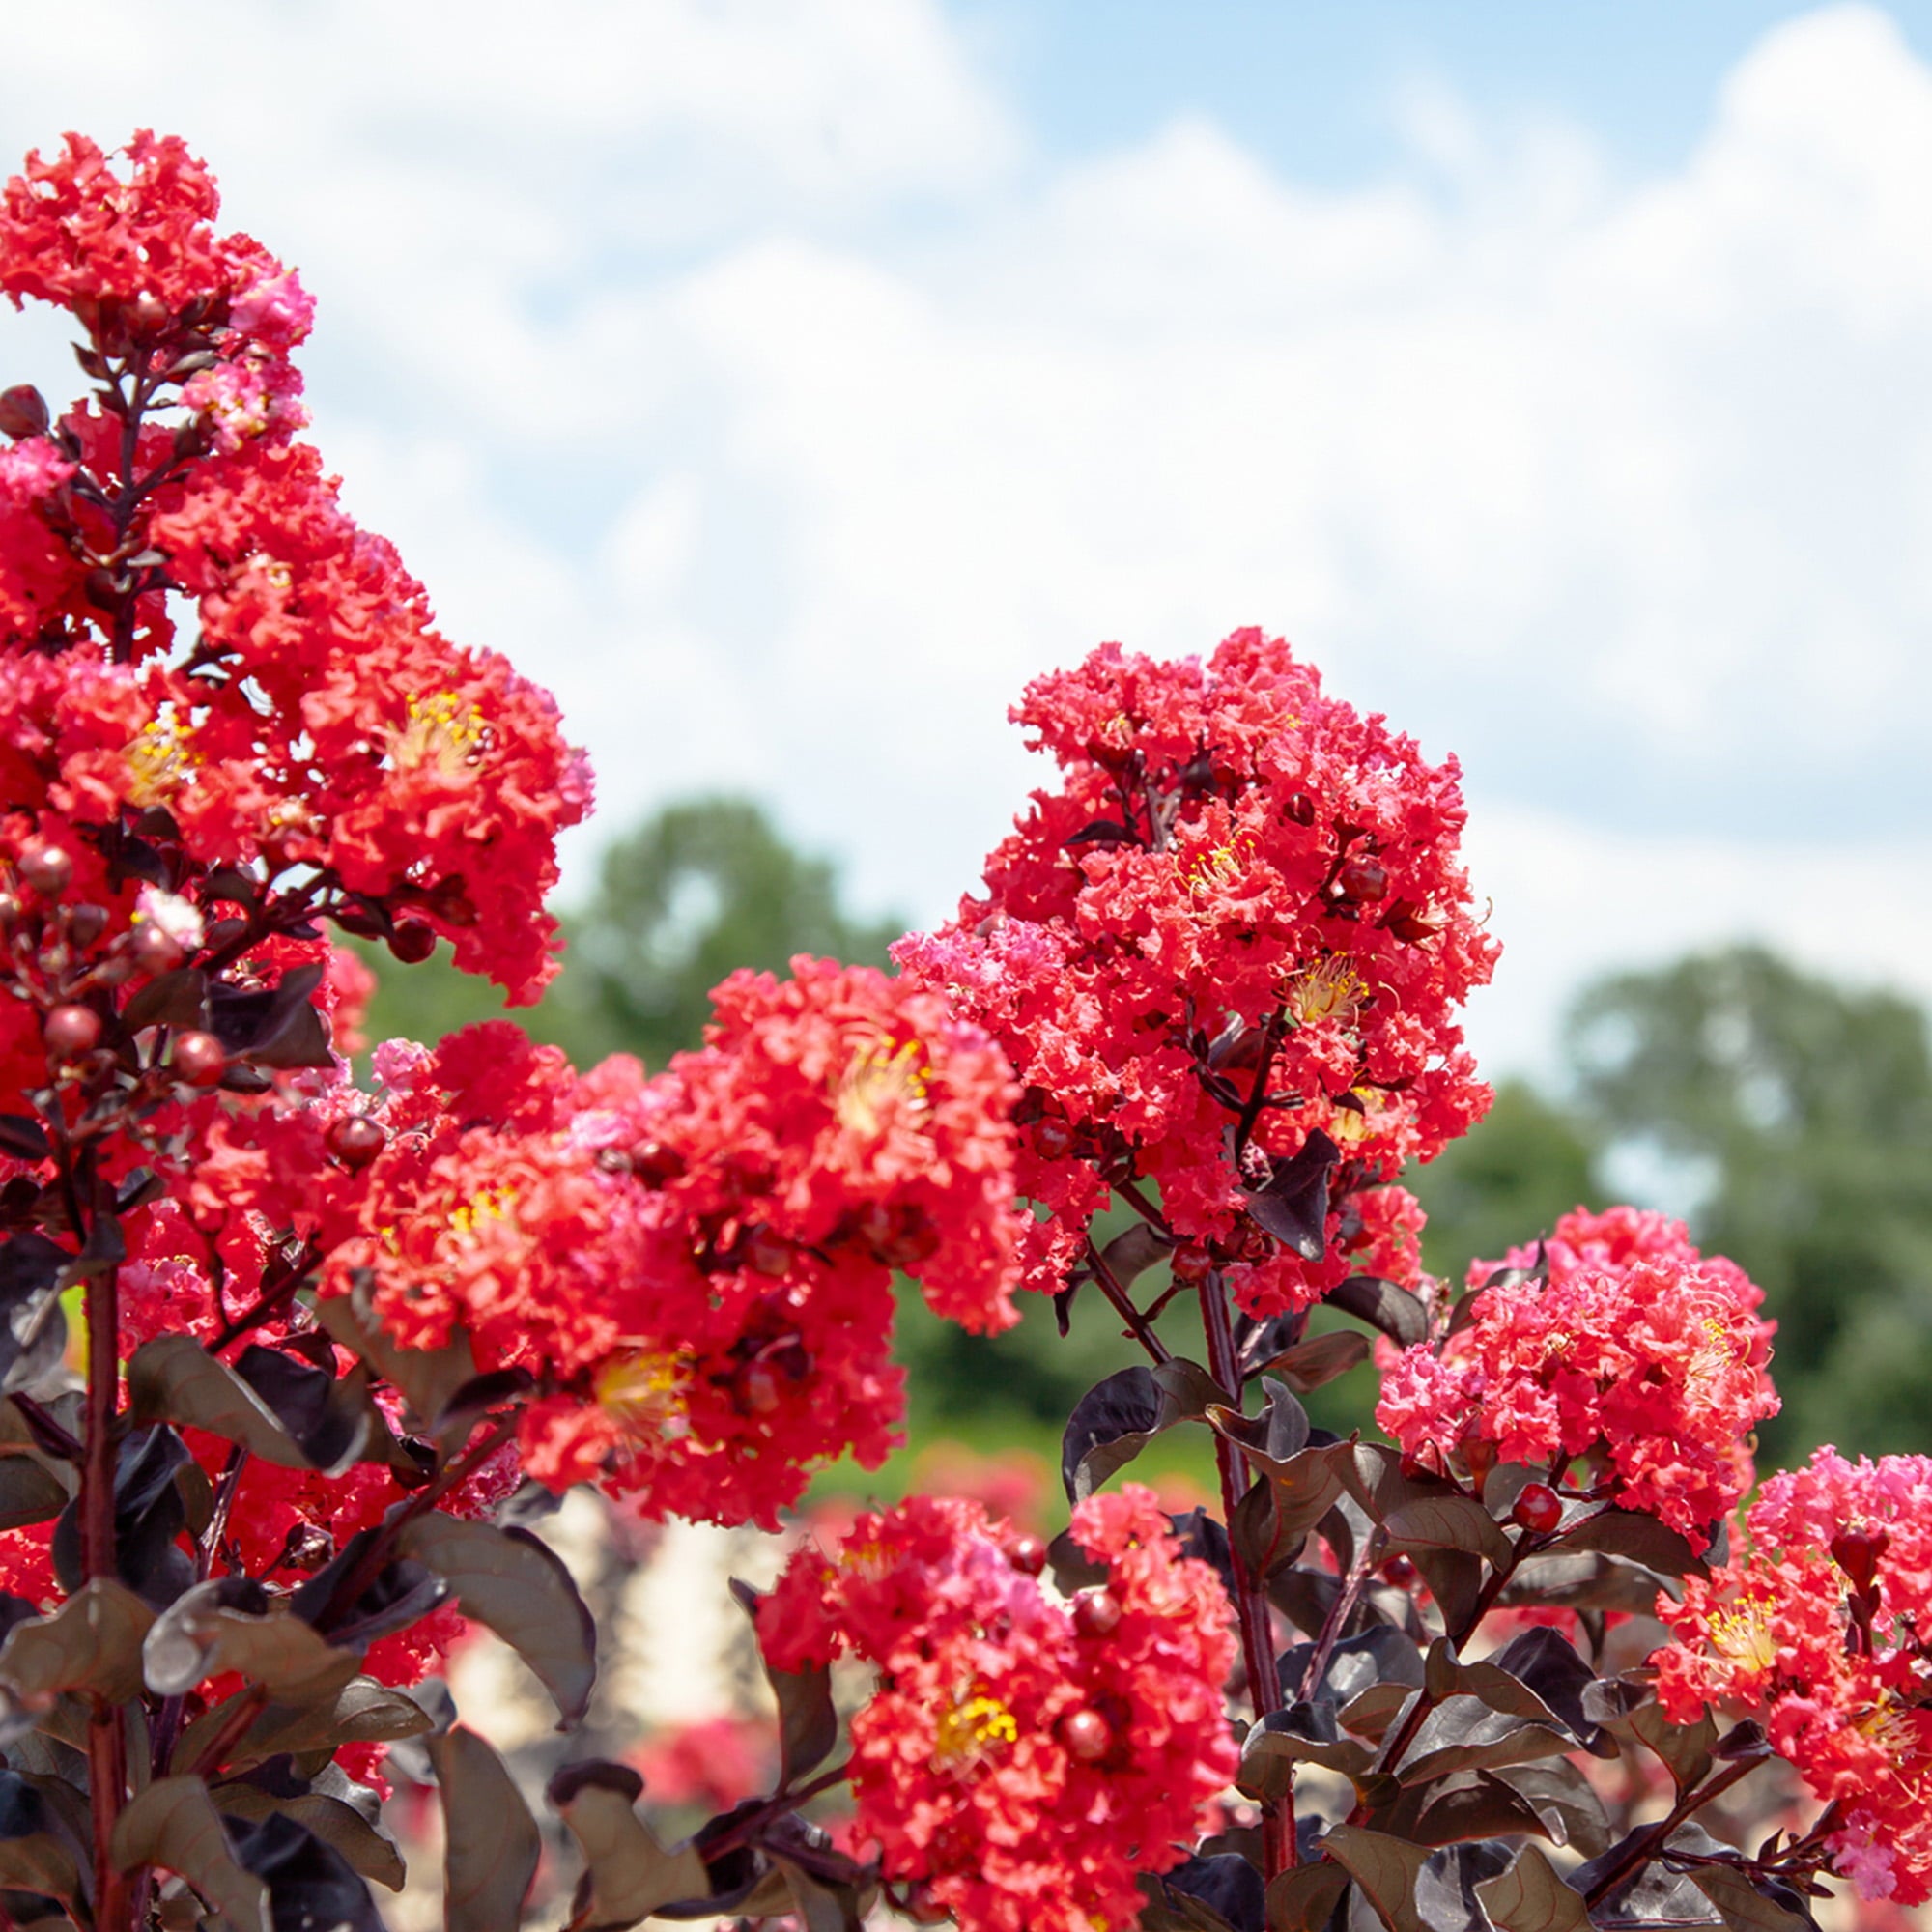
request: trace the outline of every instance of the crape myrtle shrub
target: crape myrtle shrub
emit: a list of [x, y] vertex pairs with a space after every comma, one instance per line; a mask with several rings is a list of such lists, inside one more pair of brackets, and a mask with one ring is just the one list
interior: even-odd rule
[[[776, 1784], [668, 1845], [630, 1767], [573, 1762], [546, 1795], [574, 1847], [573, 1932], [659, 1918], [851, 1926], [877, 1907], [976, 1932], [1672, 1925], [1798, 1926], [1833, 1868], [1872, 1899], [1917, 1902], [1932, 1881], [1932, 1718], [1920, 1620], [1932, 1582], [1932, 1463], [1833, 1455], [1752, 1490], [1751, 1430], [1776, 1409], [1757, 1290], [1658, 1215], [1579, 1212], [1452, 1289], [1419, 1272], [1420, 1212], [1400, 1180], [1484, 1111], [1457, 1012], [1495, 963], [1460, 865], [1458, 772], [1336, 698], [1277, 640], [1241, 631], [1205, 659], [1156, 665], [1111, 647], [1032, 687], [1016, 715], [1058, 767], [948, 926], [902, 942], [897, 978], [814, 959], [724, 980], [704, 1045], [651, 1074], [623, 1057], [582, 1072], [503, 1022], [375, 1049], [370, 1092], [346, 1067], [367, 981], [332, 936], [377, 938], [407, 963], [437, 948], [528, 1002], [553, 973], [554, 839], [588, 809], [589, 781], [547, 697], [496, 657], [449, 642], [390, 546], [354, 525], [302, 429], [298, 350], [312, 314], [298, 278], [246, 236], [217, 234], [213, 182], [180, 143], [142, 134], [115, 157], [77, 137], [9, 183], [0, 205], [0, 289], [69, 312], [88, 392], [59, 415], [27, 384], [0, 408], [0, 1907], [14, 1924], [369, 1928], [403, 1867], [381, 1819], [385, 1747], [418, 1738], [442, 1790], [449, 1925], [511, 1932], [548, 1839], [489, 1743], [417, 1688], [469, 1619], [520, 1650], [570, 1726], [589, 1699], [595, 1643], [571, 1579], [526, 1523], [532, 1493], [592, 1483], [637, 1513], [774, 1526], [829, 1458], [881, 1461], [903, 1410], [889, 1344], [895, 1274], [969, 1330], [1010, 1325], [1018, 1293], [1103, 1297], [1149, 1356], [1082, 1399], [1065, 1435], [1070, 1526], [1049, 1544], [966, 1499], [923, 1494], [802, 1546], [752, 1614], [781, 1713]], [[1222, 1507], [1177, 1520], [1117, 1470], [1174, 1427], [1213, 1442]], [[1375, 1353], [1387, 1443], [1313, 1431], [1295, 1397]], [[1732, 1786], [1777, 1754], [1816, 1798], [1756, 1843], [1719, 1838]], [[1151, 1319], [1176, 1299], [1199, 1305], [1199, 1350], [1172, 1355]], [[802, 1806], [849, 1789], [836, 1833]], [[1361, 1324], [1308, 1330], [1318, 1305]]]

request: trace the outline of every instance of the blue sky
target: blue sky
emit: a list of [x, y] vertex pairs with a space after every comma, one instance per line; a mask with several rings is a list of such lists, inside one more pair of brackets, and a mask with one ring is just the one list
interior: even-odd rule
[[[867, 904], [942, 917], [1035, 778], [1003, 711], [1031, 674], [1111, 637], [1157, 654], [1197, 650], [1249, 621], [1287, 633], [1340, 692], [1465, 763], [1471, 868], [1507, 952], [1470, 1031], [1492, 1066], [1551, 1066], [1562, 1005], [1587, 974], [1747, 934], [1839, 976], [1932, 990], [1932, 7], [1685, 5], [1021, 5], [1012, 0], [414, 0], [241, 4], [188, 57], [144, 0], [101, 0], [15, 21], [0, 81], [0, 151], [151, 124], [185, 133], [221, 176], [230, 217], [299, 265], [321, 306], [309, 366], [317, 436], [359, 516], [396, 539], [458, 637], [501, 648], [556, 691], [599, 769], [603, 818], [570, 854], [580, 889], [600, 840], [666, 798], [710, 786], [754, 790], [806, 840], [839, 855]], [[58, 333], [12, 324], [5, 377], [63, 382]]]

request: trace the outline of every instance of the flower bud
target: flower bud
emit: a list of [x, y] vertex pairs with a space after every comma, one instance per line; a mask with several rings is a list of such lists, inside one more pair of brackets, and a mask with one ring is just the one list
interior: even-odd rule
[[1025, 1575], [1038, 1577], [1044, 1570], [1048, 1560], [1047, 1546], [1041, 1538], [1030, 1533], [1021, 1533], [1009, 1540], [1005, 1546], [1005, 1554], [1013, 1567]]
[[65, 891], [72, 876], [72, 860], [66, 851], [53, 843], [38, 843], [27, 848], [19, 857], [17, 867], [21, 877], [28, 886], [44, 896], [55, 897]]
[[1090, 1708], [1080, 1708], [1061, 1719], [1058, 1728], [1061, 1740], [1070, 1756], [1080, 1762], [1093, 1763], [1106, 1756], [1113, 1745], [1112, 1731], [1105, 1719]]
[[412, 918], [398, 920], [388, 939], [389, 950], [398, 960], [407, 964], [420, 963], [430, 958], [435, 952], [438, 941], [435, 929], [426, 922]]
[[1399, 1552], [1386, 1560], [1381, 1567], [1381, 1575], [1392, 1586], [1405, 1589], [1412, 1587], [1418, 1580], [1419, 1573], [1413, 1561], [1406, 1554]]
[[1118, 1629], [1123, 1612], [1119, 1599], [1104, 1587], [1082, 1592], [1074, 1597], [1071, 1608], [1072, 1620], [1076, 1634], [1083, 1638], [1106, 1638]]
[[91, 902], [77, 905], [70, 909], [68, 916], [69, 932], [73, 944], [82, 949], [90, 948], [98, 942], [107, 927], [109, 916], [104, 907]]
[[388, 1137], [384, 1127], [366, 1115], [350, 1114], [332, 1122], [325, 1134], [325, 1145], [331, 1155], [352, 1173], [364, 1168], [384, 1151]]
[[50, 1056], [61, 1061], [74, 1060], [91, 1052], [99, 1044], [103, 1029], [100, 1015], [88, 1006], [67, 1004], [55, 1008], [47, 1014], [43, 1029], [45, 1046]]
[[1049, 1118], [1040, 1120], [1034, 1129], [1033, 1138], [1036, 1151], [1042, 1159], [1059, 1160], [1070, 1153], [1074, 1146], [1076, 1137], [1073, 1127], [1063, 1119]]
[[1384, 897], [1388, 888], [1388, 876], [1385, 868], [1373, 855], [1363, 854], [1346, 862], [1338, 872], [1336, 883], [1340, 896], [1353, 903], [1377, 902]]
[[1553, 1530], [1562, 1519], [1562, 1501], [1553, 1489], [1544, 1483], [1530, 1483], [1520, 1492], [1512, 1510], [1513, 1521], [1530, 1531], [1539, 1534]]
[[655, 1140], [646, 1140], [631, 1151], [631, 1167], [635, 1175], [648, 1185], [661, 1187], [683, 1175], [686, 1170], [686, 1163], [682, 1155], [675, 1151]]
[[182, 948], [172, 936], [157, 925], [145, 922], [133, 928], [129, 943], [133, 961], [139, 969], [156, 978], [178, 969], [185, 956]]
[[50, 425], [49, 408], [38, 388], [31, 384], [17, 384], [0, 392], [0, 432], [16, 440], [44, 434]]
[[180, 1035], [174, 1041], [170, 1065], [177, 1078], [196, 1086], [209, 1087], [219, 1082], [227, 1070], [228, 1055], [220, 1040], [211, 1033], [191, 1029]]
[[1212, 1258], [1208, 1250], [1201, 1243], [1189, 1241], [1175, 1249], [1170, 1259], [1170, 1269], [1173, 1280], [1185, 1284], [1199, 1283], [1211, 1271]]
[[1877, 1567], [1889, 1546], [1889, 1537], [1886, 1531], [1848, 1528], [1833, 1538], [1830, 1547], [1832, 1556], [1859, 1591], [1870, 1591], [1876, 1577]]
[[781, 1404], [778, 1378], [772, 1368], [761, 1362], [753, 1362], [746, 1367], [740, 1378], [741, 1405], [749, 1413], [764, 1415], [774, 1413]]

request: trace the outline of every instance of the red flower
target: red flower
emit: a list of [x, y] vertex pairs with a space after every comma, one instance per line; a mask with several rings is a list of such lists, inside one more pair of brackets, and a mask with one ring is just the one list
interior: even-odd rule
[[[1766, 1374], [1772, 1327], [1754, 1316], [1762, 1294], [1731, 1262], [1700, 1256], [1679, 1224], [1626, 1208], [1562, 1217], [1548, 1246], [1549, 1279], [1506, 1279], [1480, 1291], [1471, 1320], [1445, 1339], [1409, 1348], [1386, 1363], [1378, 1421], [1408, 1453], [1443, 1462], [1475, 1441], [1491, 1442], [1504, 1461], [1545, 1465], [1599, 1449], [1607, 1457], [1618, 1505], [1654, 1514], [1702, 1549], [1713, 1521], [1728, 1514], [1750, 1482], [1747, 1434], [1779, 1406]], [[1488, 1281], [1497, 1264], [1478, 1262], [1469, 1270], [1472, 1286]], [[1509, 1264], [1521, 1271], [1533, 1264], [1533, 1251], [1518, 1250]]]
[[836, 1553], [801, 1550], [758, 1613], [767, 1658], [781, 1670], [851, 1652], [878, 1669], [878, 1689], [851, 1722], [856, 1841], [876, 1844], [885, 1876], [921, 1887], [968, 1932], [1090, 1932], [1094, 1924], [1132, 1924], [1141, 1906], [1134, 1872], [1172, 1868], [1236, 1765], [1221, 1691], [1235, 1653], [1226, 1595], [1208, 1566], [1179, 1555], [1153, 1492], [1134, 1485], [1085, 1501], [1073, 1514], [1073, 1535], [1108, 1571], [1109, 1614], [1078, 1618], [1007, 1553], [1013, 1532], [965, 1500], [915, 1496], [887, 1514], [862, 1516]]
[[1842, 1826], [1830, 1840], [1835, 1863], [1864, 1897], [1916, 1906], [1932, 1896], [1932, 1458], [1910, 1456], [1848, 1462], [1828, 1446], [1815, 1452], [1808, 1466], [1771, 1477], [1744, 1519], [1749, 1548], [1705, 1581], [1690, 1579], [1681, 1605], [1662, 1597], [1657, 1609], [1676, 1640], [1655, 1655], [1660, 1701], [1673, 1721], [1692, 1722], [1708, 1704], [1739, 1705], [1760, 1714], [1775, 1747], [1799, 1769], [1814, 1795], [1842, 1806]]
[[[1411, 743], [1329, 696], [1282, 642], [1251, 630], [1231, 635], [1209, 659], [1159, 665], [1105, 645], [1077, 669], [1037, 680], [1014, 714], [1061, 764], [1061, 788], [1035, 792], [1034, 808], [986, 864], [987, 895], [964, 899], [955, 923], [895, 949], [903, 967], [992, 1031], [1032, 1091], [1020, 1178], [1024, 1191], [1051, 1212], [1029, 1232], [1029, 1285], [1057, 1291], [1118, 1176], [1156, 1182], [1163, 1215], [1179, 1236], [1214, 1245], [1246, 1306], [1263, 1313], [1309, 1302], [1346, 1274], [1345, 1197], [1439, 1151], [1488, 1106], [1454, 1020], [1462, 1000], [1489, 977], [1497, 949], [1473, 922], [1455, 846], [1464, 818], [1455, 766], [1427, 767]], [[1322, 1134], [1337, 1150], [1323, 1258], [1311, 1263], [1270, 1237], [1245, 1211], [1251, 1197]], [[1230, 1128], [1252, 1112], [1252, 1145], [1238, 1168], [1229, 1157]]]

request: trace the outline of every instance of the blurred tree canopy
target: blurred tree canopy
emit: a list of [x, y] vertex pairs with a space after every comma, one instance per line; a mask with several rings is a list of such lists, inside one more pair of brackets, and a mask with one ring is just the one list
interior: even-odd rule
[[1606, 1137], [1685, 1166], [1704, 1193], [1691, 1221], [1702, 1245], [1734, 1258], [1762, 1287], [1779, 1326], [1773, 1371], [1786, 1406], [1761, 1433], [1768, 1462], [1789, 1462], [1834, 1438], [1869, 1453], [1932, 1450], [1932, 1064], [1924, 1011], [1895, 992], [1852, 990], [1803, 973], [1759, 947], [1739, 947], [1601, 981], [1580, 998], [1571, 1021], [1571, 1051], [1584, 1106]]
[[761, 807], [740, 798], [709, 797], [672, 804], [606, 851], [591, 902], [562, 922], [567, 945], [562, 969], [539, 1008], [508, 1009], [496, 988], [453, 969], [445, 950], [421, 966], [401, 968], [379, 946], [362, 949], [380, 980], [368, 1025], [372, 1038], [400, 1036], [428, 1041], [477, 1020], [508, 1016], [586, 1066], [615, 1051], [637, 1054], [654, 1070], [679, 1049], [698, 1044], [709, 1011], [709, 990], [739, 966], [780, 972], [801, 952], [883, 967], [902, 923], [855, 918], [840, 908], [836, 871], [828, 861], [799, 854], [779, 835]]
[[[1775, 1371], [1786, 1408], [1763, 1433], [1766, 1466], [1801, 1459], [1821, 1439], [1853, 1442], [1868, 1453], [1932, 1449], [1932, 1058], [1924, 1012], [1896, 993], [1846, 990], [1747, 946], [1600, 980], [1577, 1000], [1568, 1028], [1574, 1097], [1560, 1100], [1521, 1080], [1503, 1080], [1489, 1117], [1435, 1161], [1406, 1176], [1429, 1213], [1425, 1265], [1459, 1286], [1470, 1263], [1532, 1240], [1570, 1207], [1608, 1205], [1605, 1159], [1674, 1177], [1701, 1244], [1733, 1257], [1763, 1286], [1779, 1327]], [[792, 850], [757, 805], [718, 796], [670, 805], [607, 851], [591, 902], [566, 921], [566, 964], [542, 1006], [510, 1015], [584, 1065], [614, 1051], [638, 1053], [651, 1068], [700, 1038], [711, 986], [741, 964], [779, 972], [800, 951], [879, 965], [901, 927], [847, 913], [831, 865]], [[1023, 1295], [1023, 1325], [1003, 1338], [977, 1338], [929, 1316], [911, 1291], [904, 1297], [899, 1352], [913, 1372], [916, 1429], [942, 1429], [992, 1408], [1056, 1427], [1088, 1385], [1139, 1357], [1096, 1295], [1079, 1297], [1065, 1340], [1044, 1296]], [[494, 990], [437, 960], [407, 968], [366, 948], [381, 981], [370, 1033], [425, 1039], [506, 1010]], [[1341, 1430], [1368, 1421], [1374, 1378], [1361, 1368], [1310, 1400], [1316, 1420]], [[1187, 1348], [1187, 1307], [1176, 1303], [1174, 1346]]]

